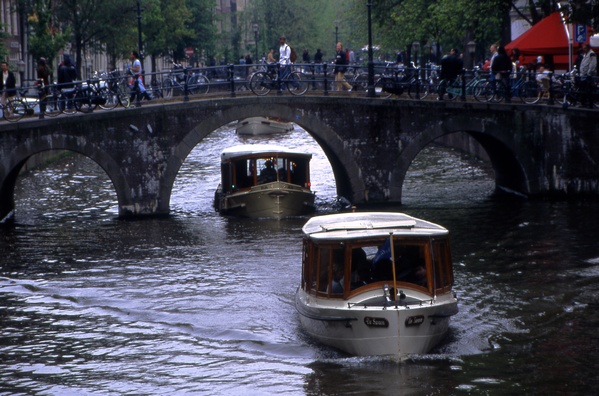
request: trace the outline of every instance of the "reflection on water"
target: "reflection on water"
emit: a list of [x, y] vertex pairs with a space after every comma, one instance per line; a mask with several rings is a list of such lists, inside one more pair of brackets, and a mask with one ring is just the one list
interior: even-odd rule
[[567, 203], [496, 200], [492, 195], [494, 184], [486, 169], [450, 150], [431, 147], [417, 157], [409, 172], [403, 192], [404, 205], [381, 210], [400, 210], [444, 225], [451, 230], [460, 313], [454, 317], [448, 337], [432, 354], [412, 357], [400, 363], [374, 357], [354, 358], [319, 345], [302, 333], [292, 299], [300, 277], [302, 218], [281, 221], [238, 219], [219, 216], [212, 208], [213, 193], [219, 181], [219, 158], [222, 148], [243, 142], [279, 143], [313, 152], [313, 185], [319, 195], [318, 212], [327, 213], [338, 209], [331, 169], [323, 153], [306, 133], [297, 128], [290, 136], [242, 140], [228, 127], [215, 132], [193, 150], [180, 171], [172, 196], [170, 218], [116, 221], [116, 197], [110, 182], [96, 165], [78, 156], [20, 178], [16, 193], [17, 211], [15, 228], [0, 229], [0, 246], [3, 253], [0, 278], [0, 394], [231, 394], [235, 395], [410, 394], [587, 394], [589, 389], [599, 389], [596, 328], [599, 321], [599, 252], [596, 222], [599, 206], [596, 202]]

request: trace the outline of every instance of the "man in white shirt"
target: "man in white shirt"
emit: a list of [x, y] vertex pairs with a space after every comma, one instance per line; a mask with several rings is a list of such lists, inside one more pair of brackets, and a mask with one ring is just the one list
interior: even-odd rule
[[290, 63], [291, 65], [290, 59], [291, 51], [290, 47], [286, 43], [286, 37], [281, 35], [280, 40], [279, 59], [280, 69], [279, 74], [280, 72], [280, 79], [283, 80], [290, 74]]

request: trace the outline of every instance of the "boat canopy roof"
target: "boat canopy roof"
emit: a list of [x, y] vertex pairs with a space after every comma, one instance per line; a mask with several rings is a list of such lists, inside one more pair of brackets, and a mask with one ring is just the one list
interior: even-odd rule
[[313, 217], [306, 223], [302, 229], [305, 235], [312, 239], [329, 240], [339, 240], [358, 239], [388, 236], [390, 232], [398, 236], [433, 236], [448, 235], [448, 230], [439, 225], [401, 213], [381, 212], [359, 212], [357, 213], [343, 213]]
[[232, 159], [239, 158], [257, 156], [291, 156], [307, 158], [311, 158], [313, 154], [306, 153], [301, 151], [289, 149], [281, 146], [265, 144], [253, 144], [251, 145], [241, 145], [229, 147], [222, 151], [221, 156], [221, 161], [224, 162]]

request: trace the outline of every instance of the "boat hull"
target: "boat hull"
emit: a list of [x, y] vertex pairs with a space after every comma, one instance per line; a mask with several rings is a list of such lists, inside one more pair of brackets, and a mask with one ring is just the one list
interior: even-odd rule
[[262, 117], [252, 117], [240, 121], [236, 129], [236, 133], [240, 135], [249, 135], [253, 136], [260, 135], [268, 135], [288, 132], [294, 129], [293, 123], [281, 122]]
[[[386, 302], [381, 294], [378, 303], [366, 304], [355, 304], [348, 300], [336, 300], [309, 295], [300, 288], [297, 292], [295, 304], [300, 316], [300, 321], [305, 331], [320, 342], [349, 354], [358, 356], [375, 355], [388, 355], [401, 358], [411, 354], [426, 354], [443, 339], [448, 331], [450, 317], [458, 312], [457, 300], [452, 293], [415, 305], [397, 305], [392, 301]], [[371, 297], [369, 301], [377, 301]]]
[[280, 218], [298, 216], [308, 214], [314, 211], [314, 204], [315, 196], [311, 191], [292, 184], [281, 182], [274, 182], [261, 185], [255, 186], [248, 190], [232, 193], [224, 196], [217, 191], [215, 202], [217, 210], [222, 214], [253, 218]]

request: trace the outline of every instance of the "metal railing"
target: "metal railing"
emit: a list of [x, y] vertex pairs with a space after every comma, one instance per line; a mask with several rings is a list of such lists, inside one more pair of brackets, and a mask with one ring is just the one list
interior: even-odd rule
[[[445, 87], [445, 93], [451, 95], [451, 100], [458, 98], [462, 101], [476, 100], [480, 102], [501, 102], [501, 97], [527, 104], [542, 103], [549, 105], [561, 105], [565, 108], [576, 104], [595, 109], [599, 108], [599, 79], [594, 77], [583, 80], [571, 74], [547, 74], [545, 80], [537, 80], [537, 73], [522, 71], [509, 75], [509, 84], [494, 81], [489, 73], [476, 69], [465, 70], [449, 87]], [[204, 97], [234, 97], [240, 94], [251, 94], [248, 83], [253, 73], [269, 66], [262, 63], [253, 65], [224, 65], [196, 68], [190, 67], [173, 69], [155, 73], [144, 73], [145, 88], [153, 101], [184, 101]], [[437, 100], [441, 83], [439, 66], [431, 65], [426, 67], [400, 66], [390, 63], [381, 63], [374, 66], [374, 78], [377, 97], [418, 100]], [[120, 107], [141, 106], [145, 98], [135, 89], [134, 77], [122, 72], [95, 74], [93, 79], [73, 82], [75, 91], [82, 91], [84, 87], [93, 85], [101, 89], [102, 95], [112, 95], [129, 96], [129, 100], [118, 101]], [[301, 72], [310, 87], [306, 94], [329, 95], [336, 87], [334, 72], [335, 65], [329, 63], [317, 64], [292, 64], [293, 70]], [[368, 70], [366, 66], [346, 65], [345, 79], [352, 85], [351, 96], [367, 95], [368, 87]], [[39, 87], [28, 81], [28, 85], [15, 91], [25, 90], [24, 98], [41, 98]], [[44, 88], [54, 92], [64, 91], [64, 87], [58, 84], [51, 84]], [[110, 106], [91, 106], [89, 111], [110, 109]], [[505, 93], [508, 86], [509, 94]]]

